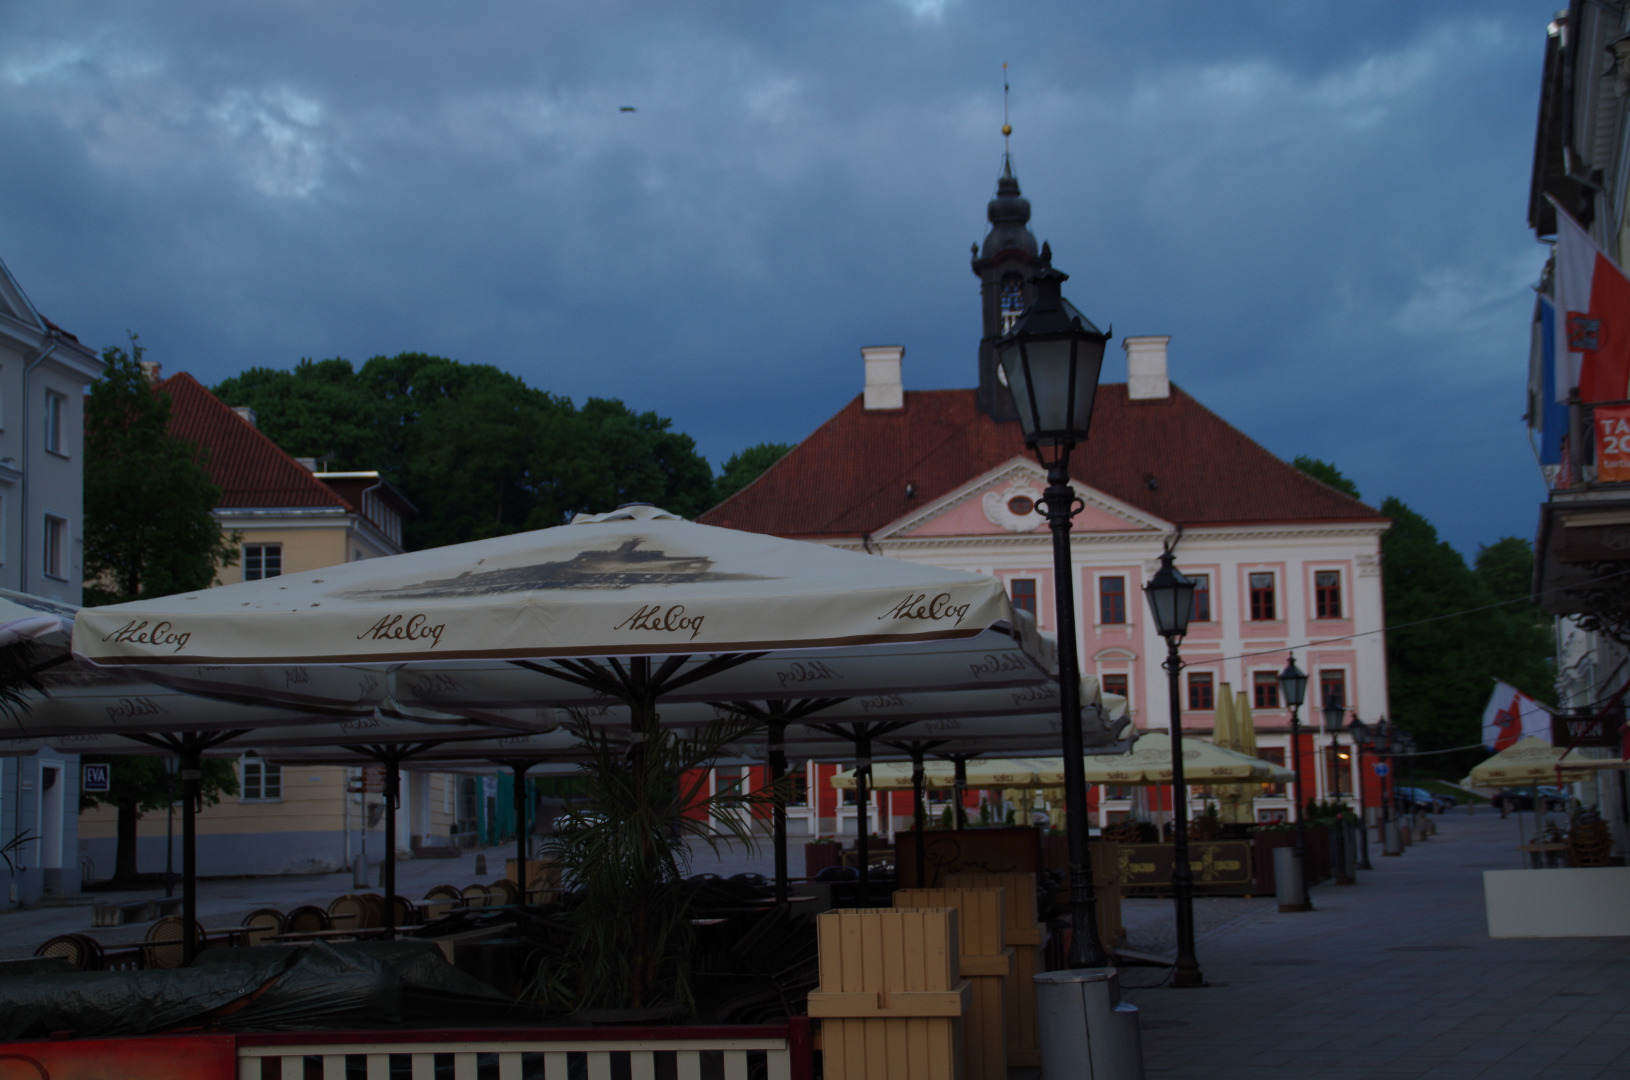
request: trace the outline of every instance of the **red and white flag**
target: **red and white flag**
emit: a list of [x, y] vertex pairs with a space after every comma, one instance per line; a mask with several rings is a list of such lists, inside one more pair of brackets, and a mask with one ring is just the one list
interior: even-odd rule
[[1498, 682], [1483, 715], [1483, 733], [1485, 746], [1493, 752], [1499, 752], [1513, 745], [1522, 737], [1536, 737], [1547, 743], [1551, 743], [1550, 713], [1535, 700], [1503, 682]]
[[1630, 279], [1602, 252], [1582, 226], [1558, 206], [1555, 258], [1555, 290], [1556, 316], [1554, 321], [1556, 368], [1555, 392], [1559, 403], [1566, 403], [1570, 391], [1577, 386], [1583, 403], [1620, 401], [1630, 397]]

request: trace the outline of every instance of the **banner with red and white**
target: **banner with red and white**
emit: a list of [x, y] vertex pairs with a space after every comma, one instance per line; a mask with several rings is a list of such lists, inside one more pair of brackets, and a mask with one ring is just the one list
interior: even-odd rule
[[1584, 403], [1622, 401], [1630, 397], [1630, 281], [1572, 217], [1558, 206], [1555, 258], [1555, 288], [1556, 316], [1554, 320], [1556, 371], [1554, 390], [1558, 402], [1565, 403], [1576, 386]]
[[1485, 747], [1495, 752], [1503, 751], [1525, 737], [1535, 737], [1549, 744], [1551, 740], [1550, 713], [1534, 699], [1503, 682], [1498, 681], [1483, 716], [1483, 734]]

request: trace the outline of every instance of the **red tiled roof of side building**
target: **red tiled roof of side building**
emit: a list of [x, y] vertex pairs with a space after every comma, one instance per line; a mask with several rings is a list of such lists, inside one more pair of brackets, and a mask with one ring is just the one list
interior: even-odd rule
[[157, 388], [169, 394], [172, 401], [171, 434], [199, 444], [208, 450], [207, 466], [213, 482], [223, 490], [220, 505], [224, 509], [302, 507], [330, 507], [354, 512], [354, 508], [255, 427], [184, 371], [161, 381]]
[[[977, 409], [974, 390], [907, 391], [902, 409], [867, 412], [858, 396], [747, 487], [699, 517], [706, 524], [792, 537], [857, 537], [876, 531], [1018, 455], [1028, 455], [1017, 422], [997, 423]], [[1124, 383], [1099, 387], [1089, 441], [1071, 454], [1071, 477], [1124, 502], [1184, 527], [1295, 521], [1386, 521], [1376, 510], [1312, 478], [1282, 461], [1174, 385], [1168, 398], [1132, 401]]]

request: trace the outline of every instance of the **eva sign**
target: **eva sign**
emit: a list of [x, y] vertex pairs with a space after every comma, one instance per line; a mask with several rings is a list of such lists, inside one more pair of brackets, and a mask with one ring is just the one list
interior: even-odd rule
[[1597, 407], [1594, 411], [1594, 423], [1596, 439], [1597, 479], [1601, 481], [1630, 481], [1630, 406]]
[[84, 763], [82, 767], [82, 791], [88, 793], [105, 793], [111, 790], [111, 765], [107, 763]]

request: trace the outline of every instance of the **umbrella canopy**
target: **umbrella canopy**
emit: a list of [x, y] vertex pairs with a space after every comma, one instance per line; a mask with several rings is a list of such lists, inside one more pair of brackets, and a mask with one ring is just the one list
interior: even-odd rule
[[974, 637], [992, 625], [1015, 623], [1002, 583], [995, 578], [842, 551], [827, 546], [695, 524], [651, 507], [632, 507], [610, 514], [580, 517], [570, 525], [80, 612], [75, 624], [74, 650], [97, 663], [179, 667], [203, 664], [324, 664], [615, 656], [664, 656], [952, 640]]
[[[1236, 696], [1230, 684], [1224, 681], [1220, 686], [1216, 704], [1216, 722], [1212, 740], [1214, 745], [1252, 758], [1256, 758], [1254, 726], [1245, 693]], [[1256, 781], [1217, 784], [1215, 794], [1221, 820], [1232, 823], [1254, 823], [1254, 800], [1256, 793]]]
[[1621, 767], [1626, 763], [1613, 759], [1587, 759], [1576, 751], [1552, 745], [1530, 735], [1474, 767], [1469, 774], [1472, 785], [1482, 787], [1497, 787], [1531, 783], [1556, 782], [1559, 767], [1564, 780], [1577, 780], [1595, 769]]
[[[1128, 785], [1151, 784], [1171, 784], [1172, 779], [1170, 734], [1162, 732], [1141, 735], [1136, 749], [1124, 756], [1088, 758], [1086, 781], [1093, 783]], [[1190, 783], [1203, 784], [1230, 781], [1279, 782], [1291, 776], [1289, 770], [1215, 746], [1198, 739], [1184, 738], [1182, 744], [1185, 779]], [[1048, 785], [1062, 784], [1062, 772]]]
[[[1023, 759], [977, 759], [966, 763], [966, 785], [975, 788], [1015, 787], [1034, 786], [1035, 764]], [[873, 765], [868, 787], [877, 790], [913, 790], [912, 765], [905, 763], [887, 762]], [[925, 787], [943, 789], [955, 787], [956, 779], [954, 765], [942, 759], [925, 764]], [[856, 786], [855, 770], [842, 770], [830, 778], [833, 788], [849, 790]]]

